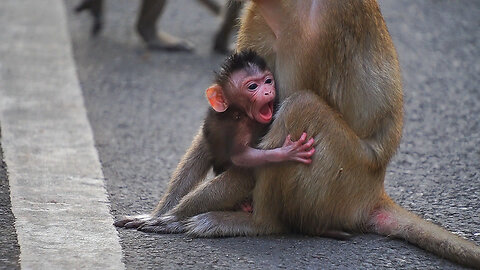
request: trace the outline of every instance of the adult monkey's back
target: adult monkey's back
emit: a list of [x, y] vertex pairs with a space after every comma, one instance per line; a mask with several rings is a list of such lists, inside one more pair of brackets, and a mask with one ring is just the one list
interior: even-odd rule
[[[289, 164], [285, 166], [268, 166], [258, 170], [253, 196], [254, 214], [224, 211], [248, 188], [242, 185], [249, 183], [248, 174], [230, 170], [213, 180], [206, 181], [180, 200], [203, 177], [210, 166], [204, 140], [200, 133], [174, 174], [169, 190], [153, 215], [144, 220], [125, 219], [117, 224], [135, 227], [147, 222], [143, 229], [149, 231], [183, 231], [183, 221], [188, 217], [187, 232], [201, 236], [255, 235], [296, 231], [313, 235], [321, 235], [331, 230], [371, 232], [403, 238], [439, 255], [471, 267], [480, 267], [480, 247], [452, 234], [410, 213], [397, 205], [386, 195], [383, 185], [386, 169], [400, 142], [403, 112], [402, 89], [397, 56], [376, 0], [309, 0], [301, 1], [259, 0], [251, 2], [243, 18], [238, 41], [238, 50], [253, 49], [266, 59], [277, 80], [280, 98], [284, 101], [269, 132], [262, 142], [262, 147], [271, 148], [281, 146], [287, 133], [299, 135], [304, 131], [315, 137], [316, 151], [311, 165]], [[168, 218], [154, 218], [168, 211]]]

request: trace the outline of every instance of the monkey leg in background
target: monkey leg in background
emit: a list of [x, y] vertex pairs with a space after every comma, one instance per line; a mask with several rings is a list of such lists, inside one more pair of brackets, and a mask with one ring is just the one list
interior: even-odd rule
[[162, 31], [157, 32], [157, 22], [163, 11], [167, 0], [142, 0], [142, 1], [136, 27], [139, 34], [149, 49], [154, 50], [190, 51], [193, 50], [193, 45], [188, 41], [180, 39]]
[[[142, 0], [139, 14], [137, 20], [137, 30], [140, 36], [150, 49], [169, 50], [180, 50], [189, 51], [193, 49], [193, 45], [189, 42], [172, 36], [164, 32], [157, 32], [156, 24], [160, 17], [166, 4], [166, 0]], [[233, 0], [229, 0], [224, 8], [225, 12], [221, 26], [214, 38], [214, 50], [220, 53], [230, 53], [229, 42], [229, 38], [232, 31], [236, 26], [236, 22], [243, 4]], [[76, 13], [87, 11], [93, 16], [93, 22], [91, 30], [92, 36], [98, 35], [101, 31], [103, 27], [103, 14], [104, 0], [84, 0], [74, 8]], [[197, 0], [206, 7], [213, 13], [217, 15], [220, 14], [221, 8], [219, 4], [211, 0]]]
[[213, 50], [219, 53], [227, 54], [231, 52], [230, 45], [230, 35], [233, 29], [236, 28], [238, 18], [243, 4], [241, 2], [234, 0], [230, 0], [226, 3], [224, 17], [220, 28], [216, 34], [214, 39], [214, 43]]
[[[168, 34], [168, 33], [161, 31], [157, 33], [157, 22], [163, 11], [167, 0], [142, 0], [139, 14], [137, 20], [137, 24], [136, 28], [138, 33], [149, 49], [154, 50], [188, 51], [193, 50], [193, 45], [189, 42]], [[84, 0], [75, 8], [75, 12], [79, 13], [83, 11], [89, 11], [94, 19], [91, 32], [93, 36], [97, 35], [102, 29], [103, 25], [103, 12], [104, 0]], [[214, 3], [209, 0], [201, 0], [200, 2], [209, 8], [213, 12], [219, 13], [220, 7], [215, 7]]]
[[91, 30], [91, 35], [94, 36], [98, 35], [102, 29], [103, 25], [103, 4], [104, 0], [83, 0], [79, 5], [74, 8], [75, 13], [79, 13], [84, 11], [88, 11], [91, 15], [93, 18], [93, 22]]

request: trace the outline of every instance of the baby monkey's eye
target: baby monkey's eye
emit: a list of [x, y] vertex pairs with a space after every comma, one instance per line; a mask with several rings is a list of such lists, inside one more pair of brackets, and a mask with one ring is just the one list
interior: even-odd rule
[[259, 86], [257, 84], [253, 83], [249, 85], [248, 88], [248, 89], [253, 90], [254, 90]]
[[272, 84], [273, 80], [271, 78], [267, 78], [265, 81], [266, 84]]

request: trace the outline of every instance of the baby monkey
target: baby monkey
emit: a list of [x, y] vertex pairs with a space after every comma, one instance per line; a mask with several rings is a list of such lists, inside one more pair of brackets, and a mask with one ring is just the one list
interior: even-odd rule
[[[204, 123], [203, 131], [213, 158], [213, 169], [215, 174], [220, 174], [231, 166], [246, 167], [254, 167], [268, 163], [288, 161], [295, 161], [307, 164], [311, 164], [311, 158], [315, 151], [313, 146], [314, 138], [307, 140], [307, 134], [303, 133], [298, 141], [292, 141], [290, 135], [287, 136], [282, 147], [273, 149], [264, 150], [255, 148], [259, 141], [266, 133], [273, 117], [276, 98], [275, 81], [272, 74], [268, 69], [264, 60], [253, 51], [243, 51], [234, 54], [227, 58], [220, 70], [216, 75], [215, 83], [206, 90], [206, 96], [211, 106]], [[252, 208], [249, 203], [245, 203], [240, 206], [244, 211], [251, 212]]]

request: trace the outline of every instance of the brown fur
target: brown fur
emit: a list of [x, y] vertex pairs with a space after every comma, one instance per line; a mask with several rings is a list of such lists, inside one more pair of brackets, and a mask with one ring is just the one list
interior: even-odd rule
[[[295, 231], [312, 235], [321, 235], [329, 230], [366, 231], [403, 238], [441, 256], [471, 267], [480, 267], [480, 247], [415, 216], [394, 203], [385, 193], [383, 185], [386, 169], [400, 142], [403, 112], [402, 89], [399, 66], [396, 53], [376, 0], [275, 1], [259, 0], [250, 3], [243, 18], [238, 40], [238, 50], [253, 49], [265, 58], [276, 79], [278, 92], [283, 102], [270, 130], [259, 146], [266, 148], [278, 147], [288, 133], [295, 139], [304, 131], [315, 137], [315, 153], [311, 166], [293, 163], [286, 165], [269, 165], [257, 170], [253, 198], [254, 214], [223, 211], [225, 196], [221, 195], [246, 179], [245, 175], [228, 171], [212, 180], [208, 180], [189, 194], [166, 215], [179, 220], [190, 217], [182, 230], [196, 236], [224, 236], [269, 234]], [[282, 19], [280, 25], [271, 24], [259, 6], [269, 2], [277, 5], [272, 8]], [[142, 230], [153, 231], [169, 224], [153, 213], [153, 219], [143, 223]], [[191, 167], [181, 163], [176, 172], [184, 173]], [[191, 179], [177, 179], [178, 173], [173, 177], [172, 184]], [[208, 195], [208, 205], [200, 201]], [[229, 181], [224, 191], [222, 181]], [[236, 196], [248, 189], [240, 188]], [[197, 155], [190, 152], [185, 157]]]

